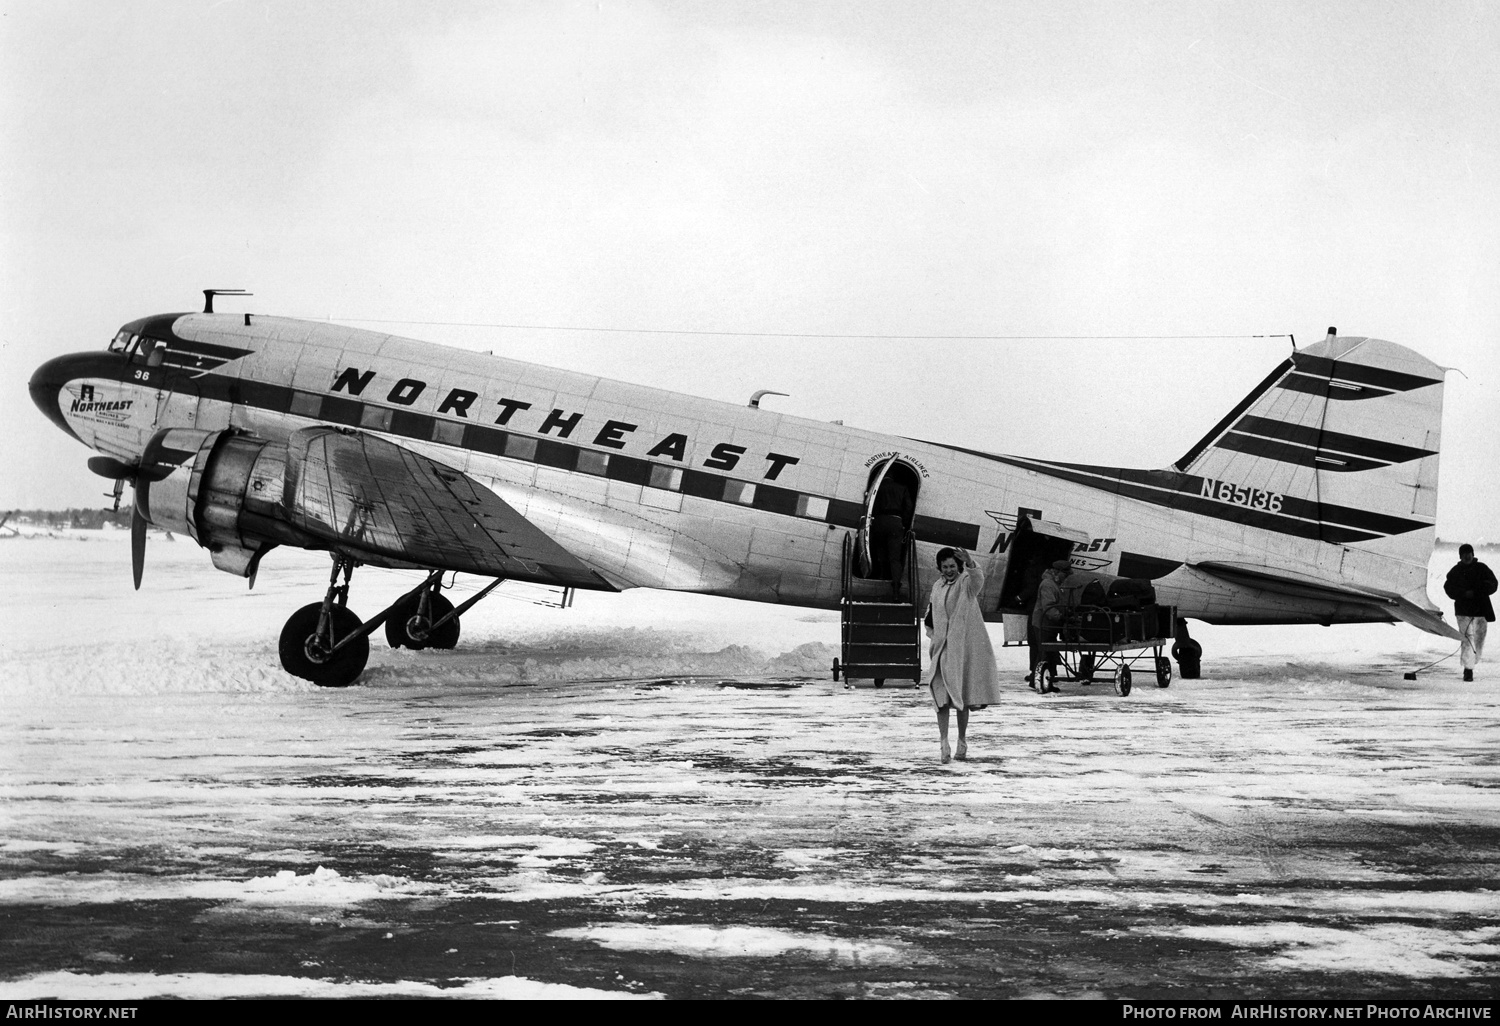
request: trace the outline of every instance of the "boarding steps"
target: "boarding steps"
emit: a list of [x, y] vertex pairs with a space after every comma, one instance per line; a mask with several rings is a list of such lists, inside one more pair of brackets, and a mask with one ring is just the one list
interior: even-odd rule
[[[889, 581], [854, 578], [852, 571], [854, 563], [853, 535], [845, 535], [841, 602], [841, 657], [833, 662], [833, 680], [872, 679], [878, 687], [888, 680], [920, 681], [921, 676], [921, 632], [915, 602], [891, 600]], [[906, 542], [907, 564], [907, 596], [915, 595], [915, 539], [909, 534]]]

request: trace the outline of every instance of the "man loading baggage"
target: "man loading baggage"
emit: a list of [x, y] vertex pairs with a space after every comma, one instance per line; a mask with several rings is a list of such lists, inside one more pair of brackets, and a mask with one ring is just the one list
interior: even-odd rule
[[[1059, 691], [1055, 685], [1057, 659], [1055, 651], [1045, 651], [1042, 646], [1057, 639], [1064, 615], [1064, 599], [1062, 583], [1072, 572], [1069, 560], [1062, 559], [1054, 562], [1044, 574], [1039, 586], [1028, 624], [1029, 662], [1032, 671], [1027, 678], [1032, 689], [1042, 694]], [[1045, 673], [1042, 668], [1045, 662]]]

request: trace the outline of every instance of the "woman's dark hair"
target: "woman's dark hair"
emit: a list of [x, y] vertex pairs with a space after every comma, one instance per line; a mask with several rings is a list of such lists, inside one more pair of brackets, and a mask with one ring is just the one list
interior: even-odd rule
[[951, 548], [943, 548], [936, 553], [936, 565], [940, 568], [943, 562], [947, 559], [951, 559], [958, 563], [962, 564], [955, 549]]

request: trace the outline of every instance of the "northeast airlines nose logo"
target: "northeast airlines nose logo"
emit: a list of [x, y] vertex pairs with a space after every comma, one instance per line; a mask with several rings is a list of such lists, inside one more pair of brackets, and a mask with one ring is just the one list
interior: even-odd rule
[[78, 416], [86, 420], [117, 423], [127, 420], [134, 403], [134, 399], [117, 399], [99, 398], [94, 385], [84, 384], [68, 391], [74, 396], [68, 411], [71, 415]]

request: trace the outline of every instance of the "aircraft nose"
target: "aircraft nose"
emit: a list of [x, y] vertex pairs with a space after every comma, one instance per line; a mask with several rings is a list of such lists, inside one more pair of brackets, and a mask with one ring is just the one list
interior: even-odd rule
[[80, 356], [66, 355], [51, 359], [36, 369], [29, 382], [29, 390], [34, 403], [48, 419], [70, 435], [77, 436], [63, 415], [61, 404], [62, 389], [69, 381], [78, 377]]

